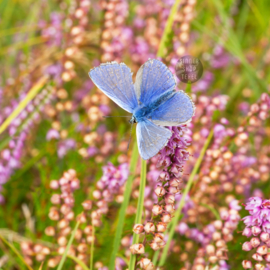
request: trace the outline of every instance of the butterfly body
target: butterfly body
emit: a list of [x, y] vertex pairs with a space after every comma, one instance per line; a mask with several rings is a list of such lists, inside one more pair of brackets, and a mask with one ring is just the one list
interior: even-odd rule
[[134, 111], [133, 114], [134, 119], [135, 117], [135, 122], [140, 122], [146, 119], [150, 119], [153, 112], [165, 102], [172, 97], [175, 93], [175, 91], [170, 91], [166, 92], [152, 101], [150, 104], [146, 105], [142, 104], [137, 107]]
[[163, 126], [177, 126], [181, 124], [185, 124], [189, 122], [194, 114], [195, 108], [193, 103], [189, 97], [182, 91], [175, 91], [176, 83], [172, 73], [162, 62], [154, 59], [150, 59], [142, 66], [137, 73], [135, 85], [132, 81], [132, 74], [127, 66], [123, 63], [119, 64], [114, 62], [102, 64], [98, 67], [93, 69], [89, 72], [89, 76], [100, 89], [117, 104], [124, 109], [133, 114], [129, 123], [137, 123], [137, 136], [139, 151], [143, 159], [149, 159], [158, 153], [167, 143], [173, 132]]

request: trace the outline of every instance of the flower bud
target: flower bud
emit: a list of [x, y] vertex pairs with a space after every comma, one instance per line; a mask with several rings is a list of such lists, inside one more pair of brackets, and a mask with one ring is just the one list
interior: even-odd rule
[[250, 242], [245, 242], [242, 246], [242, 250], [247, 251], [253, 250], [251, 249], [253, 248]]
[[60, 212], [64, 215], [65, 215], [71, 211], [71, 210], [70, 206], [69, 206], [65, 204], [63, 204], [60, 208]]
[[257, 253], [261, 255], [266, 255], [268, 251], [268, 249], [266, 245], [261, 245], [263, 246], [259, 246], [257, 249]]
[[100, 227], [102, 224], [101, 220], [99, 219], [92, 219], [92, 223], [94, 227]]
[[50, 249], [47, 247], [43, 247], [41, 251], [42, 254], [45, 255], [49, 255], [50, 253]]
[[214, 264], [215, 263], [219, 260], [218, 259], [216, 256], [210, 256], [209, 258], [209, 262]]
[[69, 213], [65, 215], [65, 219], [69, 220], [70, 221], [74, 219], [74, 213], [75, 212], [71, 211]]
[[61, 229], [59, 233], [60, 233], [61, 236], [65, 236], [69, 235], [71, 231], [71, 227], [66, 227], [62, 229]]
[[[199, 265], [197, 264], [204, 265], [205, 265], [205, 259], [200, 257], [196, 257], [194, 261], [194, 264]], [[204, 270], [204, 268], [202, 269]]]
[[60, 246], [66, 246], [67, 242], [67, 240], [65, 236], [62, 236], [58, 237], [57, 241]]
[[55, 231], [54, 227], [50, 226], [45, 229], [45, 234], [48, 236], [54, 236], [55, 235]]
[[150, 262], [152, 261], [146, 258], [142, 258], [138, 263], [138, 264], [142, 269], [147, 270], [153, 270], [154, 268], [154, 266], [152, 262]]
[[78, 252], [82, 253], [86, 253], [88, 249], [88, 246], [84, 243], [80, 243], [77, 248]]
[[243, 231], [242, 235], [247, 236], [245, 237], [250, 237], [252, 234], [252, 232], [250, 228], [246, 227]]
[[216, 222], [215, 220], [213, 224], [214, 226], [217, 230], [221, 230], [223, 226], [222, 223], [222, 221], [218, 220], [216, 220]]
[[58, 226], [61, 230], [62, 229], [68, 226], [69, 224], [69, 222], [67, 220], [63, 219], [58, 222]]
[[101, 199], [102, 194], [101, 193], [100, 191], [96, 190], [94, 191], [93, 192], [93, 197], [97, 200]]
[[179, 187], [179, 184], [182, 182], [176, 178], [173, 178], [173, 179], [169, 181], [169, 185], [173, 187]]
[[60, 194], [53, 194], [51, 198], [52, 205], [53, 204], [60, 204], [61, 203], [61, 199]]
[[264, 257], [265, 261], [269, 263], [270, 261], [270, 253], [267, 253]]
[[252, 104], [250, 107], [250, 111], [253, 113], [257, 113], [259, 110], [259, 105], [255, 103], [256, 104]]
[[132, 254], [143, 254], [145, 252], [144, 247], [144, 245], [142, 244], [135, 244], [131, 246], [129, 247], [131, 248], [129, 248]]
[[58, 189], [59, 188], [59, 184], [57, 180], [52, 180], [50, 183], [50, 188], [53, 189]]
[[266, 242], [268, 239], [269, 241], [269, 233], [265, 232], [262, 232], [260, 235], [260, 237], [261, 241]]
[[164, 196], [166, 192], [165, 188], [161, 186], [157, 186], [157, 188], [155, 190], [155, 194], [159, 197], [160, 197]]
[[263, 261], [263, 257], [259, 254], [258, 253], [254, 253], [252, 257], [254, 260], [259, 261]]
[[212, 245], [207, 245], [206, 248], [206, 252], [208, 255], [212, 255], [215, 254], [215, 247]]
[[254, 226], [250, 229], [252, 230], [252, 234], [255, 236], [259, 235], [261, 232], [262, 231], [260, 227], [256, 226]]
[[213, 236], [213, 240], [216, 241], [221, 239], [221, 237], [222, 237], [220, 232], [214, 232], [212, 238]]
[[255, 264], [255, 270], [264, 270], [265, 268], [266, 267], [262, 264], [260, 263], [256, 263], [258, 264]]
[[77, 231], [76, 229], [75, 235], [75, 239], [78, 241], [80, 241], [82, 237], [83, 233], [82, 234], [82, 230], [78, 229]]
[[265, 243], [269, 249], [270, 247], [270, 239], [266, 241], [265, 242]]
[[48, 215], [51, 220], [59, 220], [60, 216], [57, 210], [52, 210], [48, 213], [50, 214]]
[[216, 242], [216, 247], [221, 248], [226, 246], [226, 244], [224, 240], [221, 239]]
[[179, 192], [179, 189], [178, 188], [173, 186], [169, 186], [168, 191], [170, 194], [175, 194]]
[[84, 232], [85, 234], [90, 235], [92, 234], [93, 229], [91, 225], [89, 225], [85, 227]]
[[152, 209], [152, 210], [153, 215], [157, 216], [155, 215], [160, 215], [163, 211], [162, 207], [158, 205], [154, 205]]
[[228, 257], [225, 249], [223, 248], [221, 248], [216, 251], [216, 256], [217, 256], [219, 260], [228, 260]]
[[133, 228], [133, 232], [137, 234], [141, 234], [143, 232], [144, 228], [142, 224], [135, 224]]
[[251, 261], [244, 260], [242, 263], [243, 268], [246, 269], [252, 268], [252, 264]]
[[161, 222], [160, 221], [157, 225], [157, 231], [162, 233], [166, 231], [167, 227], [167, 223]]
[[175, 206], [172, 204], [166, 204], [164, 208], [165, 211], [171, 214], [173, 214], [175, 211]]
[[86, 238], [87, 243], [93, 243], [95, 241], [95, 237], [92, 235], [88, 235]]
[[154, 223], [150, 222], [147, 222], [144, 227], [144, 229], [146, 233], [150, 233], [155, 231], [155, 227]]
[[82, 205], [85, 210], [90, 210], [92, 207], [92, 201], [91, 200], [87, 200], [83, 202]]
[[150, 246], [154, 251], [161, 249], [159, 248], [161, 248], [159, 244], [160, 243], [152, 242], [151, 241]]
[[163, 214], [161, 218], [161, 221], [165, 223], [169, 223], [171, 220], [171, 215], [169, 214]]
[[165, 197], [165, 203], [168, 204], [173, 204], [175, 201], [175, 195], [171, 194], [166, 194]]
[[255, 248], [259, 246], [260, 245], [260, 241], [259, 238], [255, 237], [253, 237], [250, 241], [251, 244], [253, 248]]
[[81, 222], [82, 223], [86, 223], [87, 221], [87, 219], [85, 213], [82, 213], [78, 215], [77, 216], [76, 220]]
[[47, 265], [49, 266], [47, 267], [54, 268], [57, 266], [58, 262], [57, 258], [53, 258], [49, 259]]
[[154, 236], [154, 237], [153, 241], [157, 243], [162, 243], [164, 240], [164, 235], [160, 233], [156, 233]]
[[[194, 270], [205, 270], [205, 266], [201, 264], [198, 264], [194, 265]], [[185, 269], [187, 268], [182, 268]], [[192, 269], [193, 269], [193, 268], [192, 267]]]

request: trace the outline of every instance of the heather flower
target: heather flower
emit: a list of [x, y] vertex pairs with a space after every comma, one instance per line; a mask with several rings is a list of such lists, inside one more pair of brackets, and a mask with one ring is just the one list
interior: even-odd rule
[[60, 137], [60, 135], [58, 131], [54, 129], [51, 129], [47, 132], [46, 139], [49, 141], [53, 139], [59, 139]]

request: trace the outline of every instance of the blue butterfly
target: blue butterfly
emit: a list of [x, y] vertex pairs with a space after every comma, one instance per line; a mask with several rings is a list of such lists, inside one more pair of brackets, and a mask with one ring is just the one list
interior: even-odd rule
[[172, 73], [163, 63], [155, 59], [150, 59], [142, 65], [137, 73], [135, 85], [133, 84], [131, 71], [125, 64], [114, 62], [102, 64], [100, 66], [90, 70], [89, 75], [95, 85], [117, 104], [126, 111], [132, 113], [132, 117], [130, 123], [138, 123], [136, 132], [137, 136], [139, 152], [142, 158], [146, 160], [156, 155], [161, 149], [167, 145], [168, 141], [172, 137], [172, 132], [163, 126], [176, 126], [188, 123], [194, 115], [195, 107], [189, 96], [182, 91], [175, 91], [176, 82]]

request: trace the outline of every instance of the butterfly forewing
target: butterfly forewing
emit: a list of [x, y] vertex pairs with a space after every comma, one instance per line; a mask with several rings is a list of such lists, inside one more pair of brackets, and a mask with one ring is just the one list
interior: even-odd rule
[[145, 64], [141, 66], [137, 74], [135, 83], [136, 95], [139, 101], [145, 105], [147, 105], [155, 98], [159, 96], [165, 92], [169, 90], [174, 90], [176, 83], [173, 75], [169, 69], [161, 61], [154, 59], [149, 59]]
[[154, 111], [152, 113], [150, 117], [150, 120], [154, 123], [161, 126], [177, 126], [181, 124], [185, 124], [189, 122], [193, 116], [194, 115], [195, 107], [192, 101], [189, 96], [182, 91], [179, 91], [171, 98], [164, 103], [158, 108]]
[[115, 62], [111, 62], [113, 63], [108, 63], [100, 65], [100, 66], [93, 69], [89, 72], [89, 76], [99, 89], [101, 90], [118, 105], [127, 111], [131, 113], [138, 105], [134, 87], [132, 80], [132, 74], [129, 68], [123, 63], [119, 64]]
[[144, 120], [146, 121], [139, 122], [137, 125], [137, 132], [136, 130], [138, 143], [139, 152], [142, 158], [146, 160], [156, 155], [167, 143], [172, 134], [170, 130], [163, 127], [160, 127], [154, 124], [150, 121], [148, 120]]

